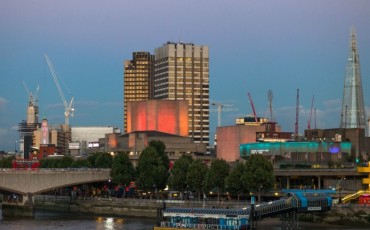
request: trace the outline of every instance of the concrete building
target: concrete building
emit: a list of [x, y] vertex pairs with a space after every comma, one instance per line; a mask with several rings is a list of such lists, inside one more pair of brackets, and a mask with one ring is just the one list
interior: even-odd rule
[[71, 130], [72, 140], [69, 146], [70, 151], [73, 156], [79, 155], [83, 155], [86, 151], [86, 150], [90, 148], [94, 148], [99, 141], [100, 138], [104, 138], [106, 134], [116, 133], [117, 134], [121, 134], [120, 130], [116, 127], [110, 126], [86, 126], [84, 127], [71, 127]]
[[218, 159], [223, 159], [228, 162], [232, 162], [236, 161], [240, 159], [240, 145], [244, 143], [249, 143], [256, 142], [256, 132], [261, 132], [265, 130], [264, 126], [260, 126], [252, 125], [254, 126], [238, 125], [228, 126], [217, 127], [216, 132], [217, 136], [217, 140], [216, 155]]
[[128, 102], [148, 100], [153, 98], [153, 86], [154, 64], [154, 56], [148, 52], [133, 52], [133, 60], [126, 60], [124, 63], [124, 132], [127, 132], [127, 106]]
[[[93, 149], [89, 149], [89, 152], [97, 152], [101, 151], [114, 152], [129, 152], [131, 161], [136, 165], [140, 154], [142, 150], [146, 148], [152, 140], [157, 141], [161, 141], [165, 144], [166, 148], [166, 152], [172, 162], [180, 158], [182, 154], [189, 154], [194, 156], [198, 153], [202, 153], [206, 152], [207, 147], [205, 144], [195, 143], [191, 137], [187, 137], [166, 133], [155, 131], [134, 131], [134, 132], [122, 134], [123, 135], [113, 134], [106, 134], [104, 138], [99, 138], [99, 147]], [[211, 162], [211, 157], [208, 157], [208, 161]]]
[[186, 100], [146, 100], [148, 101], [132, 102], [128, 102], [127, 107], [127, 132], [130, 133], [136, 131], [156, 131], [163, 132], [176, 135], [184, 136], [188, 136], [188, 130], [189, 126], [188, 123], [188, 104]]
[[209, 144], [209, 59], [208, 46], [201, 46], [190, 43], [177, 43], [169, 42], [155, 49], [155, 61], [154, 84], [154, 99], [187, 100], [189, 104], [189, 136], [193, 138], [195, 143], [200, 143]]

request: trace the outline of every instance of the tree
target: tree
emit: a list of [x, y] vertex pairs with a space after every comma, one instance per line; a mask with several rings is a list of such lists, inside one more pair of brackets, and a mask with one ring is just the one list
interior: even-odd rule
[[112, 162], [112, 158], [111, 154], [107, 153], [100, 153], [97, 157], [95, 163], [95, 167], [100, 168], [111, 168]]
[[193, 161], [188, 170], [187, 176], [186, 178], [186, 182], [191, 190], [195, 190], [196, 191], [198, 196], [198, 200], [200, 200], [200, 196], [202, 193], [204, 188], [206, 175], [208, 170], [207, 166], [200, 160], [198, 159], [194, 161]]
[[242, 177], [244, 186], [246, 190], [253, 192], [258, 193], [258, 202], [262, 201], [261, 200], [261, 193], [264, 191], [269, 191], [273, 186], [274, 180], [273, 169], [272, 165], [263, 155], [259, 154], [254, 154], [250, 156], [245, 165], [245, 169]]
[[187, 186], [187, 182], [186, 180], [188, 171], [190, 166], [193, 161], [192, 157], [188, 155], [183, 154], [174, 164], [173, 168], [171, 170], [170, 182], [171, 186], [174, 190], [178, 190], [182, 192], [189, 186]]
[[58, 162], [57, 167], [60, 168], [67, 168], [71, 167], [74, 161], [72, 157], [68, 156], [63, 156], [62, 158], [58, 159]]
[[114, 182], [118, 184], [129, 185], [130, 183], [134, 178], [134, 172], [135, 170], [133, 165], [129, 158], [129, 157], [128, 153], [119, 152], [113, 159], [112, 162], [111, 172], [110, 174]]
[[153, 140], [149, 142], [149, 146], [155, 148], [157, 152], [161, 158], [163, 162], [163, 163], [167, 170], [169, 170], [170, 165], [170, 161], [167, 154], [165, 152], [166, 147], [164, 143], [161, 141], [157, 140]]
[[168, 177], [168, 172], [155, 148], [151, 147], [146, 147], [141, 153], [138, 160], [137, 173], [137, 183], [140, 188], [144, 190], [150, 191], [154, 191], [156, 188], [161, 189], [165, 189]]
[[87, 159], [78, 159], [74, 161], [71, 166], [73, 168], [90, 168], [91, 166], [90, 160], [89, 162]]
[[95, 168], [96, 166], [96, 160], [100, 154], [103, 154], [101, 153], [98, 152], [90, 154], [87, 158], [87, 161], [89, 161], [91, 165], [91, 167]]
[[244, 191], [244, 187], [242, 182], [242, 178], [244, 171], [244, 164], [240, 162], [238, 162], [231, 171], [229, 175], [226, 179], [226, 181], [227, 191], [231, 193], [233, 196], [237, 196], [237, 200], [239, 201], [240, 200], [240, 196], [243, 192]]
[[220, 191], [223, 191], [225, 187], [225, 180], [226, 178], [229, 174], [229, 166], [227, 162], [225, 160], [221, 159], [216, 159], [212, 161], [210, 168], [207, 173], [206, 178], [205, 185], [208, 190], [211, 190], [216, 189], [217, 193], [217, 198], [219, 202], [220, 195]]
[[12, 166], [12, 161], [16, 158], [14, 157], [3, 157], [0, 161], [0, 168], [11, 168]]

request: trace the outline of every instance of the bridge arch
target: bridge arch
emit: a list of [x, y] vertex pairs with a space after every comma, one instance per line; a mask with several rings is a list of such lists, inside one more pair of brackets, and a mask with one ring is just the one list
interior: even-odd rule
[[110, 174], [110, 169], [92, 169], [88, 168], [86, 169], [46, 169], [28, 170], [6, 169], [0, 169], [0, 189], [8, 192], [26, 195], [30, 193], [34, 195], [55, 189], [80, 184], [107, 181], [111, 179]]

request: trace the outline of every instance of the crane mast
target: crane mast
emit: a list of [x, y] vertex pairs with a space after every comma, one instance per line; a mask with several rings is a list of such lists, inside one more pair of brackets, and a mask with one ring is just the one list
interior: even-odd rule
[[298, 128], [299, 112], [299, 89], [297, 89], [296, 107], [296, 115], [295, 130], [295, 138], [298, 139], [298, 130], [299, 126]]
[[69, 125], [69, 117], [73, 117], [74, 113], [74, 109], [73, 105], [74, 97], [72, 96], [70, 101], [68, 104], [65, 98], [64, 94], [59, 83], [58, 78], [53, 65], [48, 56], [46, 54], [44, 55], [50, 71], [54, 80], [55, 83], [58, 90], [64, 106], [65, 111], [64, 112], [65, 120], [65, 124], [67, 128]]
[[310, 113], [309, 119], [307, 123], [307, 129], [311, 129], [311, 124], [313, 109], [314, 99], [314, 95], [312, 98], [311, 104]]
[[251, 94], [248, 92], [247, 94], [249, 98], [250, 103], [252, 108], [254, 118], [256, 123], [258, 122], [257, 116], [256, 113], [254, 106], [254, 104], [252, 100]]

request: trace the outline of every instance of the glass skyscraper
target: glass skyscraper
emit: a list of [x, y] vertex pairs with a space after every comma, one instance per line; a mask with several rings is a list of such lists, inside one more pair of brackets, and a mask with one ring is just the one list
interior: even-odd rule
[[341, 122], [340, 127], [345, 129], [350, 128], [366, 128], [366, 117], [364, 105], [364, 101], [362, 87], [359, 56], [356, 43], [356, 35], [355, 30], [353, 27], [351, 31], [349, 53], [346, 70], [346, 75], [344, 81], [344, 85], [342, 105], [341, 118]]

